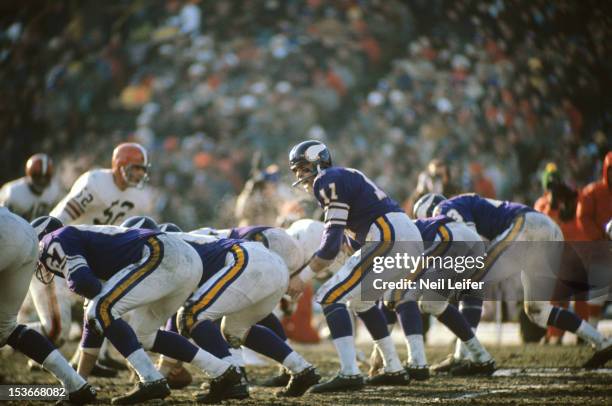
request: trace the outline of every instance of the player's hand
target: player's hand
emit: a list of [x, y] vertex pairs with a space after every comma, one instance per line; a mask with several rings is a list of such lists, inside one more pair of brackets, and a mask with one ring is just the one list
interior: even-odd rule
[[290, 295], [293, 300], [297, 300], [301, 295], [305, 289], [305, 285], [303, 281], [299, 276], [300, 275], [295, 275], [290, 279], [287, 291], [287, 294]]

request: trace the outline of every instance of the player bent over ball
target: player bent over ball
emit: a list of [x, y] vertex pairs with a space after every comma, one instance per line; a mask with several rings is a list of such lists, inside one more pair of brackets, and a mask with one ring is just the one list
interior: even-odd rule
[[413, 241], [410, 245], [411, 254], [418, 256], [423, 251], [422, 241], [417, 228], [399, 206], [362, 173], [354, 169], [332, 166], [330, 153], [325, 145], [317, 141], [306, 141], [294, 146], [289, 155], [290, 167], [298, 179], [293, 185], [301, 185], [316, 198], [325, 211], [325, 231], [320, 247], [307, 266], [301, 273], [291, 278], [288, 293], [295, 297], [304, 290], [304, 282], [327, 269], [341, 250], [345, 229], [353, 233], [358, 243], [373, 242], [374, 248], [368, 251], [358, 250], [335, 275], [330, 278], [317, 292], [316, 299], [322, 306], [341, 364], [340, 372], [329, 381], [315, 386], [310, 390], [315, 393], [353, 390], [363, 387], [364, 381], [357, 364], [352, 324], [347, 306], [357, 313], [372, 336], [378, 349], [383, 354], [384, 372], [368, 383], [375, 385], [406, 385], [410, 378], [402, 366], [387, 328], [385, 317], [373, 301], [362, 301], [362, 280], [371, 270], [372, 258], [393, 253], [393, 241]]
[[[491, 375], [495, 369], [495, 362], [476, 337], [467, 321], [455, 306], [447, 302], [449, 298], [470, 294], [480, 298], [482, 292], [462, 292], [444, 285], [444, 288], [423, 290], [418, 288], [392, 292], [391, 301], [395, 303], [395, 313], [385, 308], [388, 321], [392, 324], [399, 318], [407, 343], [409, 358], [407, 369], [413, 379], [424, 380], [430, 377], [424, 347], [422, 319], [420, 312], [433, 315], [453, 332], [467, 349], [474, 372], [483, 375]], [[431, 244], [424, 253], [424, 257], [436, 258], [477, 258], [484, 259], [485, 246], [478, 234], [466, 225], [446, 216], [438, 216], [425, 218], [415, 221], [424, 241]], [[451, 269], [441, 268], [432, 261], [433, 267], [421, 269], [410, 276], [412, 280], [426, 281], [438, 281], [442, 279], [455, 283], [467, 280], [478, 270], [476, 266], [464, 269]]]
[[0, 348], [7, 344], [21, 352], [47, 369], [61, 382], [69, 396], [69, 402], [77, 404], [82, 404], [93, 402], [96, 397], [96, 392], [84, 379], [75, 372], [57, 349], [53, 346], [49, 340], [37, 332], [25, 326], [17, 323], [17, 314], [26, 296], [34, 272], [37, 268], [38, 252], [38, 242], [35, 231], [30, 224], [4, 207], [0, 207]]
[[[201, 263], [195, 251], [182, 241], [154, 230], [129, 229], [115, 226], [64, 226], [58, 219], [47, 216], [37, 219], [32, 223], [38, 233], [41, 248], [39, 262], [46, 272], [65, 278], [71, 291], [90, 300], [86, 310], [87, 323], [81, 344], [83, 355], [79, 363], [79, 371], [86, 375], [85, 365], [93, 366], [104, 337], [108, 339], [127, 360], [139, 376], [140, 382], [129, 392], [112, 400], [112, 404], [134, 404], [167, 397], [170, 393], [167, 383], [146, 354], [144, 349], [163, 354], [190, 363], [208, 373], [219, 391], [240, 381], [240, 372], [230, 364], [200, 349], [178, 334], [158, 329], [185, 301], [202, 275]], [[120, 317], [130, 311], [131, 327]]]
[[212, 322], [222, 318], [221, 327], [226, 340], [234, 349], [242, 345], [277, 361], [290, 371], [291, 377], [285, 389], [279, 392], [278, 396], [300, 396], [320, 379], [315, 369], [297, 353], [290, 348], [284, 340], [267, 327], [258, 323], [269, 316], [286, 291], [289, 275], [285, 262], [276, 254], [267, 249], [259, 243], [227, 238], [217, 239], [213, 237], [183, 233], [171, 233], [190, 244], [198, 253], [202, 261], [204, 273], [197, 290], [179, 311], [177, 317], [177, 325], [181, 334], [190, 337], [200, 346], [207, 349], [219, 357], [229, 357], [231, 353], [219, 345], [216, 350], [210, 339], [210, 332], [217, 328]]
[[[531, 321], [543, 328], [550, 326], [575, 333], [579, 337], [588, 342], [595, 348], [595, 353], [583, 366], [587, 368], [594, 368], [602, 366], [612, 358], [612, 339], [607, 339], [587, 322], [579, 318], [575, 313], [552, 305], [548, 302], [551, 293], [545, 290], [554, 288], [549, 279], [541, 283], [542, 276], [549, 278], [558, 274], [563, 238], [562, 232], [557, 224], [547, 216], [521, 204], [484, 198], [474, 194], [463, 194], [441, 202], [433, 210], [433, 214], [442, 214], [473, 226], [478, 233], [491, 241], [484, 267], [474, 279], [476, 281], [493, 281], [502, 280], [520, 271], [524, 294], [525, 311]], [[472, 367], [469, 363], [453, 369], [456, 374], [472, 374]], [[474, 319], [473, 329], [478, 325], [481, 309], [474, 310], [478, 317]], [[532, 242], [528, 246], [519, 242]]]

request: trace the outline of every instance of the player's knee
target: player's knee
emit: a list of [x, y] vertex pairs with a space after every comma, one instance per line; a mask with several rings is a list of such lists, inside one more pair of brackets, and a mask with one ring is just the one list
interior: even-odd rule
[[141, 344], [143, 348], [144, 349], [148, 351], [152, 349], [155, 341], [157, 332], [151, 334], [141, 335], [137, 334], [137, 338], [138, 340]]
[[241, 326], [232, 325], [228, 323], [222, 323], [221, 329], [222, 333], [230, 348], [239, 348], [243, 344], [247, 334], [250, 328], [241, 327]]
[[376, 305], [375, 303], [371, 302], [363, 302], [359, 300], [351, 300], [348, 304], [348, 308], [354, 312], [357, 313], [361, 313], [366, 311], [370, 309]]
[[0, 348], [7, 344], [10, 336], [18, 329], [25, 329], [26, 327], [22, 325], [17, 325], [15, 317], [5, 321], [0, 321]]
[[426, 314], [430, 314], [436, 317], [443, 313], [448, 305], [448, 303], [444, 301], [429, 301], [419, 300], [419, 308], [422, 313]]
[[95, 330], [98, 334], [103, 334], [102, 322], [98, 318], [98, 308], [99, 304], [97, 300], [91, 300], [88, 304], [85, 311], [85, 316], [87, 324]]
[[525, 312], [530, 320], [534, 323], [541, 327], [546, 327], [550, 314], [552, 310], [552, 307], [549, 303], [541, 301], [524, 301], [524, 308]]

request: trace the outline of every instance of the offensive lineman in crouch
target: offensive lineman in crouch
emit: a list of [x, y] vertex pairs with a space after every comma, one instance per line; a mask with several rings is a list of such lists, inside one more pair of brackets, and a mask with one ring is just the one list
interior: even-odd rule
[[[204, 272], [198, 288], [179, 311], [177, 317], [178, 328], [181, 333], [190, 337], [202, 347], [208, 349], [210, 332], [214, 330], [213, 321], [222, 318], [222, 329], [227, 341], [232, 347], [237, 348], [242, 345], [271, 358], [278, 362], [290, 371], [292, 376], [285, 390], [278, 392], [279, 396], [300, 396], [320, 379], [314, 367], [291, 348], [272, 330], [265, 326], [256, 324], [269, 315], [286, 291], [289, 275], [288, 269], [282, 258], [261, 244], [244, 240], [204, 236], [185, 233], [174, 234], [190, 244], [198, 253], [202, 260]], [[220, 357], [216, 350], [209, 348], [210, 352]], [[223, 352], [222, 356], [229, 356], [229, 352]]]
[[377, 348], [383, 356], [384, 372], [368, 381], [373, 385], [406, 385], [410, 378], [402, 366], [387, 328], [385, 317], [373, 301], [363, 301], [361, 297], [362, 281], [370, 269], [374, 256], [392, 253], [387, 242], [400, 241], [413, 241], [409, 246], [410, 254], [417, 256], [422, 252], [423, 246], [419, 231], [402, 209], [361, 172], [353, 169], [332, 166], [330, 153], [325, 145], [317, 141], [305, 141], [293, 147], [289, 155], [290, 167], [298, 179], [293, 186], [301, 184], [308, 192], [313, 193], [325, 211], [325, 232], [319, 249], [304, 270], [291, 278], [288, 293], [295, 297], [303, 291], [305, 281], [309, 280], [316, 274], [324, 272], [340, 251], [343, 243], [345, 228], [354, 233], [356, 242], [362, 244], [368, 241], [375, 242], [375, 249], [362, 253], [361, 249], [351, 256], [342, 268], [317, 291], [316, 299], [322, 306], [340, 360], [341, 371], [329, 381], [314, 386], [310, 391], [315, 393], [354, 390], [363, 387], [364, 381], [357, 364], [352, 324], [348, 308], [356, 312], [372, 336]]
[[4, 207], [0, 207], [0, 348], [7, 344], [42, 365], [61, 381], [65, 389], [69, 394], [69, 402], [76, 404], [82, 404], [94, 401], [96, 397], [95, 390], [80, 376], [75, 372], [57, 349], [44, 337], [32, 329], [17, 323], [17, 313], [23, 302], [38, 259], [38, 241], [34, 230], [27, 222]]
[[[202, 265], [197, 253], [183, 241], [155, 230], [131, 229], [114, 226], [63, 226], [59, 220], [49, 216], [36, 219], [32, 223], [38, 233], [41, 248], [39, 262], [44, 271], [65, 278], [70, 290], [90, 300], [85, 311], [86, 321], [82, 342], [83, 358], [79, 365], [79, 372], [84, 369], [83, 360], [88, 357], [96, 358], [104, 336], [117, 348], [138, 374], [140, 381], [129, 393], [112, 399], [112, 404], [136, 404], [152, 399], [163, 399], [171, 393], [166, 380], [154, 366], [144, 349], [157, 352], [194, 365], [212, 377], [211, 391], [221, 391], [240, 382], [240, 372], [230, 364], [197, 347], [178, 334], [159, 329], [165, 322], [185, 301], [202, 275]], [[130, 325], [121, 317], [131, 311]]]
[[[584, 365], [588, 369], [602, 366], [612, 358], [612, 339], [607, 339], [587, 322], [579, 318], [574, 312], [550, 305], [543, 289], [552, 284], [536, 286], [539, 271], [550, 269], [550, 275], [555, 275], [559, 264], [559, 245], [563, 240], [563, 236], [558, 226], [547, 216], [527, 206], [512, 202], [483, 198], [475, 194], [463, 194], [447, 200], [442, 196], [422, 197], [428, 206], [434, 205], [433, 215], [442, 214], [473, 226], [479, 234], [490, 240], [491, 244], [487, 251], [487, 259], [480, 278], [502, 279], [515, 273], [518, 258], [526, 262], [530, 269], [523, 269], [521, 275], [525, 300], [525, 311], [530, 320], [541, 327], [553, 326], [565, 331], [569, 331], [593, 345], [596, 351]], [[469, 362], [457, 367], [451, 365], [461, 360], [463, 351], [458, 349], [453, 357], [449, 357], [443, 368], [451, 368], [456, 375], [471, 374], [474, 364]], [[521, 248], [520, 244], [512, 244], [515, 242], [526, 241], [540, 242], [540, 245], [530, 244], [531, 250], [516, 252]], [[470, 323], [474, 330], [478, 324], [481, 310], [477, 309], [476, 316]], [[537, 300], [538, 294], [545, 299]], [[423, 211], [429, 211], [430, 207], [425, 207]]]
[[[275, 294], [286, 292], [286, 283], [282, 280], [288, 280], [287, 265], [291, 263], [294, 270], [301, 264], [302, 253], [300, 247], [294, 239], [282, 229], [263, 226], [252, 226], [240, 227], [230, 230], [199, 229], [189, 233], [183, 233], [175, 224], [165, 223], [158, 227], [182, 239], [192, 246], [201, 257], [204, 271], [200, 285], [203, 290], [205, 284], [210, 286], [206, 291], [213, 292], [224, 278], [212, 285], [208, 281], [217, 279], [231, 265], [235, 265], [235, 259], [228, 261], [228, 255], [239, 249], [244, 250], [248, 263], [242, 265], [244, 269], [234, 282], [227, 282], [227, 291], [211, 301], [203, 311], [202, 315], [188, 333], [200, 347], [222, 359], [231, 358], [234, 363], [242, 368], [242, 356], [238, 343], [276, 361], [288, 371], [289, 378], [283, 384], [286, 388], [278, 392], [276, 396], [287, 397], [299, 397], [311, 386], [317, 383], [320, 378], [314, 367], [289, 346], [281, 323], [271, 311], [277, 303], [273, 299]], [[222, 320], [225, 326], [224, 333], [231, 340], [241, 334], [244, 338], [233, 342], [235, 352], [231, 354], [224, 344], [212, 338], [217, 335], [217, 328], [212, 322]], [[224, 398], [241, 398], [249, 396], [247, 391], [238, 387], [230, 389]], [[273, 266], [279, 257], [285, 262], [285, 266], [277, 267], [281, 269], [280, 277], [274, 277]], [[168, 371], [174, 362], [163, 357], [159, 371]], [[265, 289], [255, 289], [250, 281], [260, 280], [266, 280]], [[266, 278], [256, 277], [263, 263], [267, 263]], [[244, 295], [239, 291], [248, 285], [250, 290], [241, 303], [240, 297]], [[262, 243], [266, 250], [257, 244], [248, 243], [249, 239]], [[173, 332], [177, 328], [170, 322], [166, 327]], [[203, 400], [212, 402], [222, 400], [209, 397]], [[136, 217], [125, 222], [134, 223], [140, 219]], [[232, 235], [228, 239], [220, 235]], [[248, 331], [240, 333], [246, 326]], [[257, 296], [264, 297], [257, 301]], [[229, 297], [230, 301], [224, 300]]]
[[[52, 211], [50, 215], [56, 217], [65, 225], [87, 224], [102, 225], [115, 225], [120, 223], [124, 217], [134, 214], [145, 214], [152, 211], [151, 205], [154, 200], [150, 189], [145, 185], [148, 179], [147, 171], [150, 165], [147, 152], [144, 147], [136, 143], [121, 143], [113, 150], [111, 169], [93, 169], [80, 176], [74, 184], [70, 191]], [[50, 297], [50, 289], [37, 281], [33, 281], [30, 292], [33, 297], [44, 303], [57, 303], [58, 310], [51, 309], [39, 315], [43, 323], [54, 324], [56, 334], [63, 339], [67, 338], [71, 319], [69, 292], [63, 279], [56, 279], [50, 284], [55, 286], [55, 297]], [[100, 365], [97, 364], [92, 374], [111, 377], [115, 372], [104, 367], [121, 368], [122, 364], [118, 363], [106, 354], [106, 342], [100, 354]], [[72, 361], [75, 365], [78, 361], [79, 352], [76, 352]]]
[[[52, 160], [47, 154], [37, 153], [29, 158], [26, 163], [25, 172], [26, 176], [12, 181], [4, 185], [0, 191], [0, 205], [5, 206], [14, 213], [29, 221], [37, 217], [48, 214], [61, 198], [63, 192], [57, 180], [54, 176], [54, 165]], [[62, 303], [47, 299], [56, 297], [57, 293], [55, 284], [44, 285], [34, 277], [29, 288], [37, 291], [32, 294], [32, 299], [40, 320], [39, 322], [29, 323], [28, 327], [47, 337], [57, 347], [61, 346], [67, 337], [68, 329], [64, 328], [63, 335], [60, 326], [61, 314], [69, 314], [63, 318], [69, 321], [70, 304], [67, 300]], [[54, 303], [50, 307], [49, 303]]]

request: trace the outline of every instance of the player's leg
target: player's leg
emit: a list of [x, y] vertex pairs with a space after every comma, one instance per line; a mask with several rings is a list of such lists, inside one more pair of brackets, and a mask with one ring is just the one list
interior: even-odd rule
[[407, 367], [408, 372], [411, 377], [418, 380], [424, 380], [429, 378], [427, 362], [424, 345], [424, 333], [421, 313], [419, 310], [416, 299], [421, 293], [417, 291], [409, 291], [405, 299], [396, 305], [395, 311], [405, 336], [408, 356]]
[[69, 292], [64, 278], [54, 278], [51, 283], [45, 284], [36, 278], [32, 278], [29, 289], [35, 307], [39, 318], [39, 322], [29, 323], [28, 327], [44, 335], [58, 348], [67, 340], [71, 322], [71, 308]]
[[[140, 382], [133, 390], [124, 396], [115, 399], [114, 402], [124, 404], [140, 402], [155, 398], [163, 398], [169, 394], [169, 389], [163, 377], [146, 354], [140, 342], [157, 350], [169, 347], [178, 358], [196, 356], [197, 348], [175, 333], [173, 336], [149, 334], [147, 329], [158, 329], [175, 310], [159, 304], [179, 306], [186, 298], [201, 276], [201, 261], [191, 247], [176, 239], [162, 235], [149, 238], [147, 245], [148, 252], [140, 262], [124, 269], [105, 283], [101, 293], [89, 303], [86, 313], [89, 321], [88, 326], [108, 339], [127, 360], [139, 376]], [[140, 337], [121, 316], [128, 311], [149, 306], [159, 318], [155, 319], [148, 313], [130, 319], [134, 323], [139, 322], [144, 324], [138, 325]], [[167, 298], [173, 298], [168, 302], [162, 302]]]
[[558, 275], [559, 261], [561, 257], [563, 237], [558, 226], [547, 217], [539, 213], [529, 213], [525, 215], [527, 223], [527, 237], [534, 242], [528, 254], [528, 267], [521, 275], [521, 280], [523, 284], [525, 300], [525, 311], [532, 322], [544, 328], [553, 326], [565, 331], [573, 332], [579, 337], [592, 345], [596, 351], [592, 357], [584, 366], [588, 368], [594, 368], [602, 366], [612, 358], [612, 339], [607, 339], [585, 320], [580, 319], [574, 312], [558, 307], [552, 306], [548, 301], [552, 292], [552, 285], [550, 280]]
[[[274, 313], [271, 313], [256, 324], [265, 327], [266, 327], [274, 332], [283, 342], [287, 343], [287, 337], [281, 322]], [[269, 378], [257, 383], [258, 386], [267, 387], [285, 387], [289, 382], [291, 375], [285, 367], [281, 366], [278, 375]]]
[[[0, 225], [10, 231], [11, 241], [1, 241], [0, 268], [0, 347], [7, 344], [40, 364], [54, 375], [62, 384], [68, 393], [72, 402], [77, 403], [86, 403], [94, 400], [96, 396], [95, 392], [87, 382], [74, 371], [62, 355], [52, 344], [49, 340], [34, 330], [22, 325], [17, 325], [17, 314], [27, 293], [29, 284], [36, 266], [37, 256], [38, 251], [36, 238], [32, 230], [23, 230], [29, 225], [9, 219], [0, 218]], [[1, 233], [6, 237], [9, 233]]]

